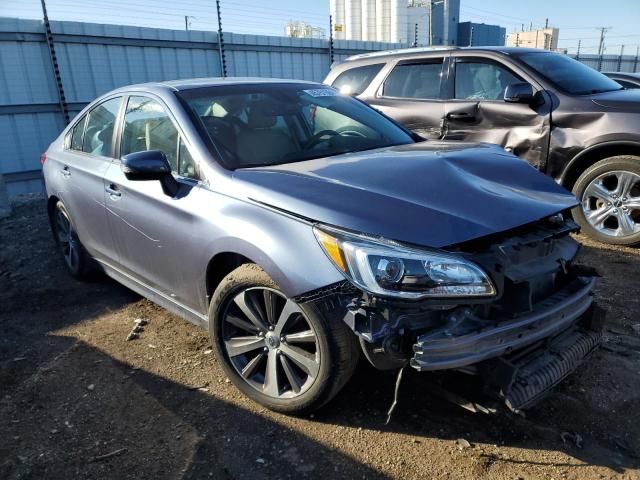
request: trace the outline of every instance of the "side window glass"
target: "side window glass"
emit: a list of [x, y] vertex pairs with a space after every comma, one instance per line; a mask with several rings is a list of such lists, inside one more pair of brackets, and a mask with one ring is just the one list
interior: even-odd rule
[[122, 156], [131, 153], [150, 150], [160, 150], [165, 154], [173, 172], [181, 176], [195, 179], [199, 179], [195, 163], [172, 121], [160, 103], [148, 97], [136, 96], [131, 96], [128, 101], [124, 119], [124, 126], [121, 141], [120, 152]]
[[179, 136], [176, 128], [160, 103], [148, 97], [133, 96], [129, 98], [124, 120], [124, 125], [121, 142], [121, 155], [148, 150], [161, 150], [166, 156], [174, 172], [178, 173], [178, 146]]
[[72, 150], [82, 151], [82, 141], [85, 123], [86, 119], [86, 115], [81, 118], [81, 120], [73, 127], [71, 137], [71, 142], [69, 148]]
[[113, 156], [112, 146], [114, 127], [120, 104], [121, 97], [117, 97], [106, 101], [92, 109], [88, 115], [87, 123], [82, 144], [82, 151], [95, 155], [110, 157]]
[[184, 141], [180, 138], [179, 147], [179, 159], [178, 157], [179, 165], [179, 175], [189, 178], [195, 179], [199, 179], [197, 172], [195, 163], [184, 143]]
[[440, 98], [440, 88], [442, 69], [442, 60], [435, 62], [415, 64], [400, 64], [396, 66], [386, 79], [383, 85], [383, 96], [394, 97], [424, 99], [436, 99]]
[[455, 76], [455, 99], [482, 100], [502, 100], [504, 95], [505, 90], [508, 85], [524, 81], [504, 67], [494, 63], [484, 62], [457, 62], [455, 67], [456, 71]]
[[341, 73], [334, 81], [332, 86], [342, 92], [340, 93], [351, 95], [359, 95], [365, 90], [384, 65], [384, 63], [353, 68]]

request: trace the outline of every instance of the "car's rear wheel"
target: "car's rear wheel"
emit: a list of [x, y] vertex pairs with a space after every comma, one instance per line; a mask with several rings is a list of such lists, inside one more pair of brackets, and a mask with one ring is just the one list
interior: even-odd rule
[[302, 414], [317, 409], [334, 397], [352, 375], [359, 353], [353, 335], [341, 319], [329, 318], [316, 307], [297, 303], [284, 295], [272, 279], [255, 264], [244, 264], [224, 278], [213, 294], [209, 312], [210, 330], [215, 353], [227, 375], [239, 390], [255, 401], [273, 410], [288, 413]]
[[599, 161], [586, 170], [578, 179], [574, 185], [573, 192], [581, 202], [580, 206], [575, 208], [573, 212], [574, 217], [587, 235], [601, 242], [620, 245], [632, 245], [640, 243], [640, 157], [630, 156], [616, 156]]
[[70, 216], [62, 202], [58, 201], [50, 211], [50, 215], [51, 225], [54, 237], [67, 269], [72, 276], [79, 279], [83, 279], [89, 276], [92, 271], [92, 260], [84, 248], [78, 237]]

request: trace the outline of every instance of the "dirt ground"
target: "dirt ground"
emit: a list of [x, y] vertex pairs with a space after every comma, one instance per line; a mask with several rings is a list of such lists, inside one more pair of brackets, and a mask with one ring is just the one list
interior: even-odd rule
[[[17, 203], [12, 216], [0, 221], [0, 479], [240, 478], [319, 478], [586, 479], [619, 478], [640, 480], [640, 249], [606, 247], [578, 237], [584, 245], [582, 261], [597, 267], [602, 275], [596, 298], [608, 312], [605, 345], [594, 357], [524, 418], [504, 412], [491, 415], [472, 414], [427, 393], [428, 376], [407, 370], [392, 423], [384, 426], [384, 413], [391, 403], [394, 377], [361, 365], [353, 380], [335, 400], [317, 414], [301, 419], [271, 413], [243, 397], [224, 377], [211, 352], [207, 333], [103, 277], [89, 283], [76, 282], [66, 274], [48, 229], [42, 198]], [[138, 317], [149, 322], [138, 340], [124, 340]]]

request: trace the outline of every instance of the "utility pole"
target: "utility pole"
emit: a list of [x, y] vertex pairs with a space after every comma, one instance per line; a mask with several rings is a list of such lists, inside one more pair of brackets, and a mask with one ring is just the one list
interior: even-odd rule
[[219, 57], [222, 77], [226, 77], [227, 75], [225, 56], [224, 49], [224, 43], [222, 26], [221, 19], [220, 0], [216, 0], [217, 17], [218, 25], [218, 43]]
[[56, 54], [54, 42], [46, 7], [45, 0], [41, 0], [41, 4], [43, 15], [43, 20], [45, 31], [45, 35], [49, 51], [50, 58], [58, 92], [59, 105], [65, 125], [69, 124], [70, 118], [65, 95]]
[[617, 72], [620, 72], [621, 70], [622, 63], [624, 51], [624, 45], [622, 45], [621, 48], [619, 58], [618, 56]]
[[332, 15], [329, 15], [329, 51], [330, 67], [334, 62], [334, 52], [333, 33], [333, 22]]
[[598, 71], [601, 71], [604, 51], [605, 51], [605, 36], [606, 32], [612, 27], [601, 27], [601, 33], [599, 46], [598, 53], [599, 57], [598, 62]]

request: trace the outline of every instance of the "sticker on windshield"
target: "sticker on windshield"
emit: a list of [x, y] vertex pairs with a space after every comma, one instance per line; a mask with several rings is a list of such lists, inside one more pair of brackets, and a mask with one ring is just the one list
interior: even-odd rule
[[313, 97], [318, 97], [337, 96], [338, 92], [333, 89], [323, 88], [321, 89], [302, 90], [305, 92], [305, 93]]

